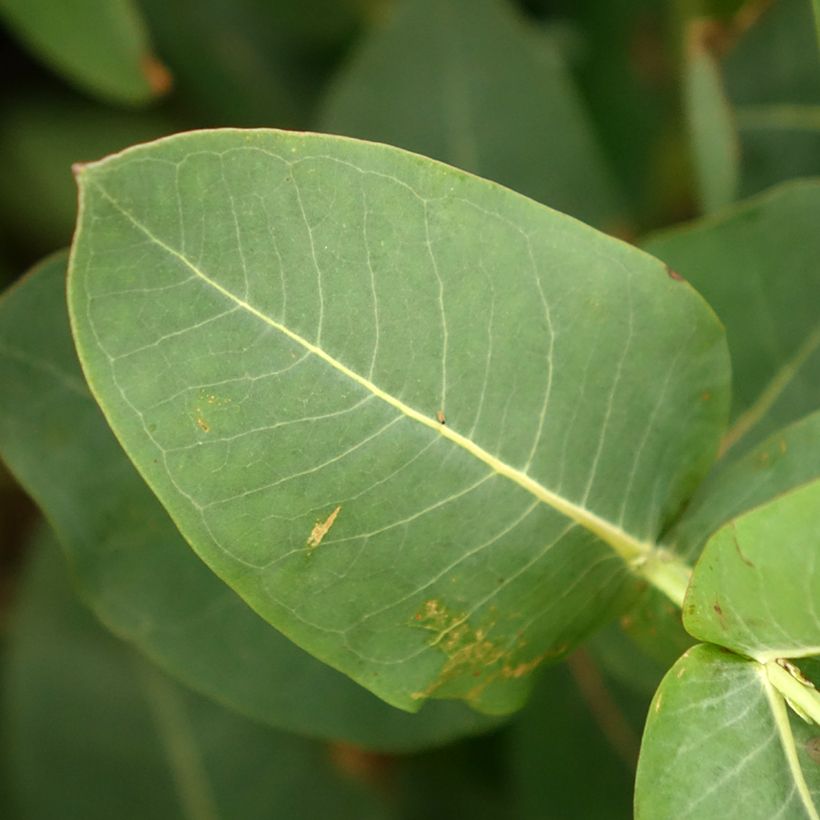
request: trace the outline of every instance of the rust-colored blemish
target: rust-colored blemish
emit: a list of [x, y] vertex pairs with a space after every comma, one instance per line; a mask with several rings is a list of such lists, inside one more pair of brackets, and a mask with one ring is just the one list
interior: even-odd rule
[[676, 281], [685, 281], [684, 277], [668, 265], [666, 265], [666, 270], [668, 277]]
[[154, 56], [150, 54], [145, 54], [141, 60], [141, 69], [153, 94], [158, 95], [162, 95], [168, 92], [173, 85], [172, 76], [166, 66], [162, 63]]
[[196, 419], [196, 423], [199, 428], [204, 432], [209, 432], [210, 428], [209, 424], [205, 421], [206, 420], [199, 415]]
[[337, 506], [324, 521], [317, 521], [314, 526], [307, 541], [307, 546], [310, 548], [318, 547], [333, 525], [338, 515], [341, 510], [341, 506]]
[[444, 412], [442, 410], [438, 410], [436, 414], [436, 418], [439, 423], [443, 425], [446, 424], [446, 420]]
[[743, 552], [740, 546], [735, 530], [733, 529], [732, 536], [735, 548], [742, 562], [751, 568], [756, 568], [756, 566]]

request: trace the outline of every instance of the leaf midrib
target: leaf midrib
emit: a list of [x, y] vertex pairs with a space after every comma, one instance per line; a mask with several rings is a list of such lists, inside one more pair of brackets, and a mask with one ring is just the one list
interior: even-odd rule
[[115, 199], [99, 182], [86, 178], [87, 170], [80, 181], [93, 184], [103, 197], [152, 242], [184, 265], [203, 282], [241, 309], [274, 329], [407, 417], [427, 427], [466, 451], [497, 473], [521, 487], [543, 503], [574, 521], [601, 539], [621, 558], [629, 564], [636, 564], [651, 554], [656, 547], [653, 543], [642, 541], [606, 519], [550, 490], [523, 472], [504, 462], [452, 428], [417, 410], [381, 388], [332, 356], [325, 350], [264, 313], [211, 278], [180, 252], [157, 236], [131, 212]]

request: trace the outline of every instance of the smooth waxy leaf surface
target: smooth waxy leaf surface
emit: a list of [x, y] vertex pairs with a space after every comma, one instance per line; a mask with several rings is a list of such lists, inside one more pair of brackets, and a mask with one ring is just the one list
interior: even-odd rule
[[1, 0], [0, 15], [26, 44], [46, 63], [58, 71], [77, 86], [109, 101], [124, 103], [142, 103], [169, 88], [170, 78], [165, 68], [151, 53], [145, 28], [136, 4], [131, 0], [86, 0], [70, 3], [59, 0]]
[[773, 659], [820, 655], [820, 481], [815, 481], [734, 519], [709, 540], [695, 568], [684, 606], [684, 623], [688, 631], [697, 638], [727, 647], [765, 662]]
[[57, 818], [159, 820], [238, 818], [245, 820], [279, 817], [309, 820], [321, 817], [381, 818], [387, 816], [377, 798], [332, 767], [330, 755], [321, 744], [265, 728], [178, 686], [122, 643], [108, 635], [73, 596], [63, 561], [50, 534], [44, 533], [36, 539], [31, 563], [18, 594], [2, 684], [5, 770], [0, 775], [8, 782], [18, 810], [6, 816], [40, 820]]
[[744, 203], [717, 218], [707, 219], [658, 235], [646, 243], [645, 248], [667, 262], [702, 293], [726, 325], [733, 370], [733, 422], [723, 442], [723, 449], [734, 455], [754, 445], [779, 428], [816, 410], [820, 405], [820, 325], [815, 294], [820, 293], [820, 232], [816, 229], [820, 216], [820, 182], [808, 181], [783, 186], [767, 194]]
[[70, 335], [65, 302], [66, 254], [58, 254], [46, 261], [0, 301], [0, 381], [6, 387], [0, 394], [0, 454], [43, 509], [62, 540], [81, 592], [99, 617], [119, 635], [135, 643], [168, 672], [199, 691], [257, 720], [303, 734], [343, 740], [384, 750], [406, 751], [444, 742], [494, 725], [490, 720], [457, 703], [431, 702], [416, 716], [393, 709], [344, 676], [305, 653], [259, 618], [191, 552], [163, 509], [122, 452], [85, 385]]
[[737, 459], [720, 462], [698, 489], [681, 520], [669, 538], [676, 551], [690, 560], [696, 560], [708, 538], [730, 520], [799, 486], [820, 478], [820, 410], [778, 431]]
[[809, 818], [817, 820], [820, 797], [820, 767], [810, 754], [818, 730], [793, 715], [769, 681], [762, 665], [707, 645], [698, 645], [687, 652], [666, 675], [651, 705], [643, 737], [635, 792], [635, 818], [649, 820], [665, 817], [686, 818]]
[[509, 186], [548, 205], [606, 229], [617, 228], [623, 219], [613, 182], [577, 88], [558, 50], [548, 36], [521, 20], [509, 0], [399, 0], [386, 23], [373, 29], [349, 64], [334, 81], [318, 119], [319, 130], [385, 142], [427, 155]]
[[690, 134], [692, 157], [702, 212], [708, 213], [718, 210], [733, 201], [738, 187], [740, 152], [732, 111], [724, 89], [716, 57], [709, 48], [709, 23], [697, 21], [690, 25], [684, 79], [686, 116]]
[[81, 216], [69, 273], [69, 303], [81, 360], [93, 390], [126, 450], [198, 553], [263, 616], [306, 648], [401, 708], [416, 708], [427, 696], [464, 697], [486, 711], [506, 711], [520, 704], [535, 666], [561, 654], [614, 611], [635, 586], [624, 560], [642, 556], [708, 466], [725, 417], [728, 373], [722, 329], [700, 297], [653, 258], [516, 194], [438, 163], [388, 147], [319, 135], [227, 130], [180, 135], [90, 165], [80, 174]]

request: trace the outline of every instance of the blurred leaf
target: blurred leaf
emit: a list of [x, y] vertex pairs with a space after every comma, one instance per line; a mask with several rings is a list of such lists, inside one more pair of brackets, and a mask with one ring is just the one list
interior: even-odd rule
[[375, 798], [333, 769], [326, 749], [316, 743], [264, 728], [182, 689], [102, 629], [72, 596], [61, 559], [47, 532], [38, 537], [29, 571], [21, 591], [5, 673], [3, 715], [8, 731], [5, 742], [12, 789], [23, 815], [30, 820], [77, 820], [210, 818], [227, 817], [245, 820], [278, 816], [293, 820], [323, 817], [380, 818], [387, 816]]
[[172, 69], [179, 102], [198, 113], [198, 118], [212, 125], [279, 126], [305, 126], [334, 55], [333, 50], [351, 36], [357, 22], [351, 0], [199, 0], [141, 0], [160, 51]]
[[820, 130], [817, 111], [820, 104], [820, 62], [810, 0], [777, 0], [777, 2], [751, 2], [736, 18], [737, 42], [729, 51], [724, 61], [725, 83], [735, 110], [741, 140], [742, 168], [741, 196], [746, 196], [763, 190], [778, 182], [797, 177], [820, 174]]
[[728, 375], [722, 328], [701, 298], [648, 255], [505, 189], [395, 148], [318, 135], [228, 130], [182, 135], [87, 166], [80, 176], [82, 206], [68, 281], [73, 330], [91, 386], [127, 451], [197, 552], [263, 616], [307, 649], [401, 708], [416, 709], [426, 697], [464, 698], [487, 712], [506, 713], [524, 702], [532, 669], [561, 655], [622, 607], [637, 586], [627, 563], [648, 554], [654, 538], [708, 469], [725, 419]]
[[820, 410], [776, 432], [735, 460], [721, 461], [699, 488], [681, 520], [669, 537], [676, 551], [691, 560], [699, 555], [707, 539], [728, 521], [801, 485], [820, 478]]
[[613, 183], [580, 98], [562, 58], [550, 38], [518, 19], [506, 0], [399, 0], [386, 24], [374, 28], [346, 68], [335, 79], [318, 120], [320, 130], [384, 142], [430, 156], [501, 183], [557, 209], [604, 228], [614, 228], [624, 220]]
[[131, 640], [169, 672], [196, 689], [260, 721], [306, 734], [345, 740], [382, 749], [407, 750], [446, 742], [454, 737], [486, 729], [493, 724], [460, 704], [432, 703], [414, 717], [389, 707], [342, 675], [303, 652], [259, 618], [196, 558], [120, 449], [84, 383], [69, 332], [64, 293], [65, 254], [57, 254], [42, 264], [0, 301], [0, 374], [5, 388], [0, 397], [0, 452], [46, 513], [61, 538], [80, 588], [99, 617], [116, 633]]
[[820, 768], [805, 751], [817, 730], [789, 713], [781, 696], [770, 683], [762, 665], [708, 645], [699, 645], [688, 651], [668, 673], [653, 700], [642, 743], [635, 794], [635, 820], [706, 818], [745, 820], [752, 818], [816, 818], [820, 789]]
[[141, 104], [166, 91], [172, 81], [167, 71], [151, 52], [145, 27], [136, 3], [130, 0], [0, 0], [0, 15], [21, 40], [43, 61], [78, 87], [108, 101], [129, 104]]
[[723, 450], [735, 457], [778, 429], [820, 407], [820, 326], [815, 295], [820, 293], [820, 230], [820, 182], [816, 181], [795, 182], [741, 204], [715, 218], [703, 220], [650, 237], [643, 247], [665, 261], [699, 290], [725, 323], [732, 359], [733, 381], [733, 422], [723, 441]]
[[764, 663], [779, 658], [793, 658], [820, 654], [820, 562], [818, 556], [820, 541], [820, 484], [819, 480], [794, 490], [771, 502], [735, 518], [709, 539], [696, 565], [685, 601], [683, 618], [687, 630], [696, 638], [726, 647]]
[[686, 62], [684, 78], [686, 115], [689, 128], [695, 174], [702, 212], [709, 213], [720, 209], [733, 201], [739, 184], [740, 167], [740, 150], [733, 115], [725, 92], [716, 57], [712, 52], [709, 41], [712, 27], [708, 21], [699, 20], [691, 23], [688, 32]]
[[584, 651], [571, 657], [569, 663], [546, 670], [542, 673], [529, 704], [509, 729], [511, 770], [515, 789], [514, 804], [516, 820], [618, 820], [632, 818], [632, 787], [641, 729], [648, 701], [625, 692], [601, 674]]
[[136, 113], [115, 110], [69, 97], [45, 96], [30, 96], [7, 101], [0, 117], [0, 155], [4, 156], [0, 168], [0, 215], [9, 234], [8, 241], [24, 249], [26, 255], [47, 253], [67, 244], [71, 236], [76, 216], [77, 195], [71, 172], [72, 163], [92, 160], [131, 144], [155, 138], [174, 130], [173, 122], [164, 115], [151, 112]]

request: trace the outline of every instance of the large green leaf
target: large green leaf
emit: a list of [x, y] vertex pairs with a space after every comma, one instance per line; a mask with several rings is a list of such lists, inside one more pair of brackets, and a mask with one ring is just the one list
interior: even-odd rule
[[46, 513], [63, 542], [82, 593], [97, 614], [114, 632], [132, 641], [169, 672], [192, 687], [256, 719], [286, 729], [382, 749], [407, 750], [440, 743], [488, 727], [491, 722], [459, 703], [431, 703], [415, 716], [389, 707], [342, 675], [303, 652], [259, 618], [196, 558], [120, 449], [86, 387], [69, 332], [65, 300], [66, 254], [57, 254], [17, 285], [0, 304], [0, 452]]
[[820, 218], [820, 181], [807, 181], [785, 185], [765, 195], [746, 202], [716, 218], [707, 219], [657, 235], [645, 243], [645, 248], [670, 264], [705, 296], [726, 325], [733, 370], [733, 423], [723, 443], [724, 450], [731, 448], [732, 455], [747, 449], [781, 427], [820, 408], [820, 325], [815, 294], [820, 293], [820, 232], [816, 229]]
[[81, 214], [69, 272], [69, 304], [80, 357], [93, 391], [122, 443], [193, 547], [252, 607], [301, 645], [401, 708], [414, 709], [428, 696], [466, 698], [485, 711], [506, 712], [522, 703], [536, 665], [561, 655], [619, 608], [636, 587], [627, 563], [648, 558], [654, 540], [711, 463], [726, 412], [728, 371], [722, 328], [697, 293], [646, 254], [498, 186], [395, 148], [320, 135], [228, 130], [182, 135], [125, 152], [81, 171]]
[[275, 817], [310, 820], [320, 817], [378, 818], [387, 816], [376, 798], [334, 769], [327, 751], [320, 744], [264, 728], [179, 687], [121, 643], [107, 634], [71, 594], [64, 564], [47, 532], [36, 540], [32, 563], [20, 588], [3, 683], [4, 750], [7, 754], [9, 783], [20, 812], [7, 815], [32, 820], [111, 820], [177, 820], [183, 818], [254, 820]]
[[548, 37], [518, 19], [508, 0], [399, 0], [386, 24], [375, 29], [334, 83], [318, 120], [320, 130], [381, 141], [416, 151], [492, 179], [556, 208], [605, 228], [616, 228], [622, 219], [610, 174], [604, 162], [579, 95], [559, 52]]
[[780, 658], [820, 655], [820, 479], [736, 518], [710, 538], [695, 568], [685, 601], [683, 619], [687, 630], [698, 639], [721, 645], [755, 658], [763, 663]]
[[128, 103], [143, 103], [169, 88], [170, 79], [165, 68], [151, 53], [145, 28], [135, 0], [82, 0], [68, 3], [63, 0], [0, 0], [0, 14], [12, 29], [41, 59], [79, 87], [109, 101]]
[[755, 507], [764, 504], [798, 486], [820, 478], [820, 410], [778, 431], [737, 459], [720, 462], [698, 489], [681, 520], [668, 538], [676, 551], [691, 560], [697, 557], [709, 537], [730, 520]]
[[635, 817], [639, 820], [703, 818], [781, 818], [817, 820], [820, 801], [820, 768], [808, 752], [817, 727], [808, 726], [789, 712], [780, 694], [772, 686], [762, 665], [708, 645], [699, 645], [688, 651], [664, 678], [650, 709], [642, 743], [635, 793]]

